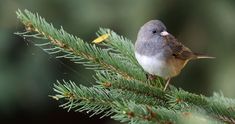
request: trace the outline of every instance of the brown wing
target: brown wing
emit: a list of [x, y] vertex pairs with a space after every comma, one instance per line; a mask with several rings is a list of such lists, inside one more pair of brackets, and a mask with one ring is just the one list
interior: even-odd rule
[[170, 34], [166, 36], [165, 36], [167, 44], [170, 48], [172, 51], [172, 55], [179, 59], [186, 60], [191, 59], [195, 57], [194, 53], [188, 48], [183, 45], [182, 43], [178, 42], [176, 38]]

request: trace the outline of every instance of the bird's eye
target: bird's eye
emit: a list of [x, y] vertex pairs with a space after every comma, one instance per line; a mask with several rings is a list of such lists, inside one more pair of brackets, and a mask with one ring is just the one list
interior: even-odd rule
[[154, 34], [158, 31], [155, 30], [153, 30], [152, 33]]

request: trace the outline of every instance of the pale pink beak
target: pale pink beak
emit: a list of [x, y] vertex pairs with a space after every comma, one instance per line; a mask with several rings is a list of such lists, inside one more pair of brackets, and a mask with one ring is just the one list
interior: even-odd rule
[[163, 31], [159, 34], [162, 36], [166, 36], [170, 34], [166, 31]]

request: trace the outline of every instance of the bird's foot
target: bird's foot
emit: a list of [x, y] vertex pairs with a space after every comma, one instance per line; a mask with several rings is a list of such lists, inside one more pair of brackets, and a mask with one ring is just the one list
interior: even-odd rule
[[161, 88], [165, 91], [167, 88], [169, 84], [170, 80], [170, 78], [167, 79], [165, 83], [162, 78], [156, 75], [148, 74], [146, 74], [146, 77], [149, 83], [153, 86], [155, 86]]
[[150, 85], [158, 87], [162, 87], [161, 83], [160, 85], [159, 82], [159, 77], [156, 75], [146, 74], [147, 81]]
[[156, 75], [146, 74], [147, 79], [152, 81], [157, 79], [157, 76]]

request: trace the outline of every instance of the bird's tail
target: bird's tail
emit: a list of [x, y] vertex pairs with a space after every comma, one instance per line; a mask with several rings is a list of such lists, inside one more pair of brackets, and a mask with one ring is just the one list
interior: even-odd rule
[[209, 56], [204, 54], [198, 53], [194, 53], [195, 57], [192, 59], [205, 59], [203, 58], [210, 59], [214, 59], [216, 57]]

